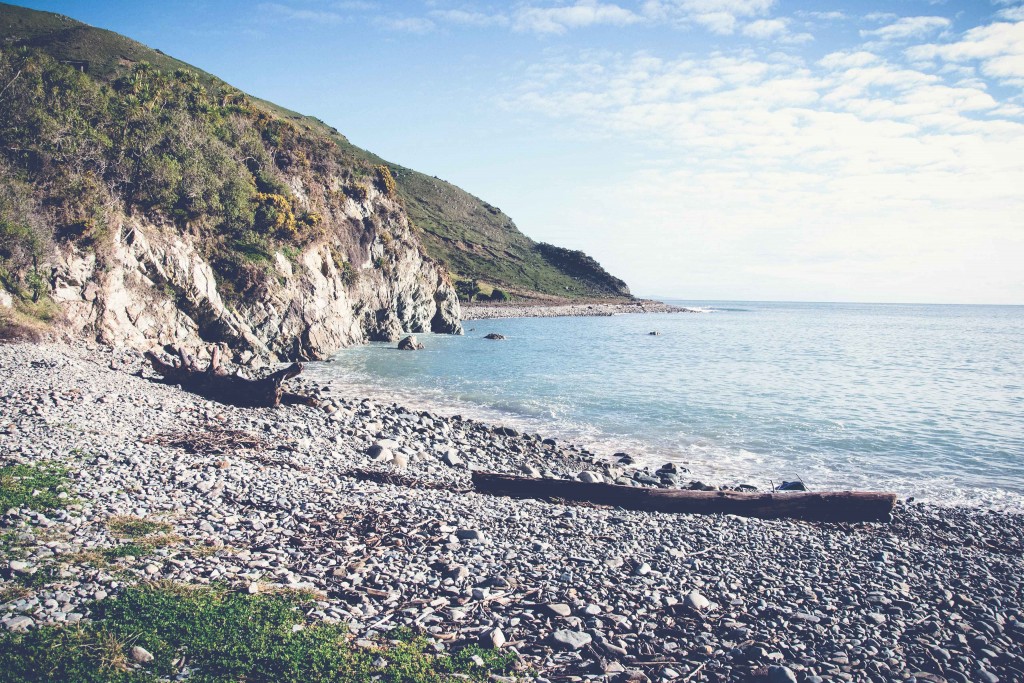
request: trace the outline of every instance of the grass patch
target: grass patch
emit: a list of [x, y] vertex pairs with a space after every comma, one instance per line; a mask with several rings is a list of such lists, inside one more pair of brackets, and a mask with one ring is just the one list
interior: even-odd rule
[[[396, 632], [390, 644], [374, 651], [350, 648], [344, 626], [328, 624], [305, 625], [303, 614], [309, 599], [296, 594], [250, 595], [223, 590], [164, 584], [130, 588], [117, 598], [93, 605], [94, 620], [74, 628], [47, 627], [26, 633], [0, 634], [0, 669], [11, 683], [59, 680], [130, 683], [172, 678], [189, 669], [188, 680], [195, 683], [279, 683], [321, 681], [325, 683], [376, 680], [386, 683], [431, 683], [456, 679], [486, 681], [490, 673], [507, 673], [513, 668], [514, 654], [471, 647], [448, 657], [427, 653], [428, 642], [408, 631]], [[153, 662], [140, 666], [131, 661], [130, 651], [137, 644], [154, 655]], [[483, 668], [472, 661], [475, 654], [485, 662]]]
[[60, 578], [60, 570], [52, 564], [47, 565], [38, 566], [34, 573], [16, 575], [13, 581], [17, 584], [25, 588], [40, 588], [55, 582]]
[[0, 513], [15, 508], [26, 508], [41, 511], [63, 508], [70, 502], [66, 495], [63, 499], [60, 494], [66, 494], [66, 470], [62, 467], [49, 463], [33, 465], [20, 464], [0, 467]]
[[131, 515], [117, 515], [108, 519], [107, 528], [112, 534], [120, 538], [139, 539], [156, 534], [167, 534], [174, 528], [169, 523], [157, 521]]
[[8, 583], [0, 587], [0, 604], [7, 603], [26, 597], [32, 593], [30, 589], [18, 583]]

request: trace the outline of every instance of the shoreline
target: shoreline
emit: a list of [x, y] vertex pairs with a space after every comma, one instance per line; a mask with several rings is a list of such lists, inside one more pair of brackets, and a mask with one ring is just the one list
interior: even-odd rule
[[553, 317], [602, 317], [625, 314], [660, 313], [700, 313], [698, 310], [677, 306], [654, 300], [638, 299], [627, 302], [617, 301], [600, 301], [580, 302], [562, 301], [552, 302], [540, 301], [501, 303], [460, 303], [463, 315], [463, 321], [510, 318]]
[[[304, 385], [322, 397], [322, 407], [228, 408], [135, 375], [143, 367], [139, 354], [96, 346], [0, 345], [0, 464], [56, 461], [70, 466], [73, 505], [48, 515], [21, 511], [2, 516], [4, 529], [19, 533], [19, 553], [33, 569], [56, 568], [53, 580], [0, 607], [0, 622], [26, 618], [34, 625], [88, 618], [88, 600], [114, 598], [125, 583], [158, 579], [195, 583], [221, 582], [248, 592], [307, 586], [324, 594], [309, 620], [345, 621], [357, 639], [370, 642], [395, 625], [410, 625], [449, 652], [471, 642], [516, 650], [524, 665], [545, 677], [621, 675], [638, 670], [653, 680], [910, 680], [921, 671], [950, 680], [978, 680], [979, 668], [1010, 681], [1024, 673], [1023, 515], [901, 503], [891, 524], [823, 524], [714, 515], [675, 515], [492, 497], [468, 491], [469, 467], [515, 474], [530, 467], [548, 476], [571, 477], [584, 470], [629, 477], [630, 473], [571, 444], [547, 444], [532, 435], [502, 435], [485, 423], [385, 404]], [[76, 555], [117, 543], [106, 525], [118, 513], [157, 519], [171, 525], [182, 541], [106, 568], [74, 563]], [[152, 439], [173, 432], [199, 434], [237, 429], [259, 437], [263, 447], [215, 453], [189, 452]], [[358, 479], [357, 470], [401, 475], [425, 483], [413, 488]], [[10, 587], [14, 572], [4, 564], [0, 589]]]

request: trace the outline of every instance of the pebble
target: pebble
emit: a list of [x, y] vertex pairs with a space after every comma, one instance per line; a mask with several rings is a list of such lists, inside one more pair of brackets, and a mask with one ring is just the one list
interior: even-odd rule
[[131, 656], [133, 660], [139, 663], [144, 664], [152, 662], [154, 659], [154, 655], [141, 646], [136, 645], [131, 648]]
[[569, 630], [562, 629], [554, 631], [552, 635], [554, 642], [559, 645], [573, 650], [577, 650], [591, 643], [593, 638], [587, 633]]

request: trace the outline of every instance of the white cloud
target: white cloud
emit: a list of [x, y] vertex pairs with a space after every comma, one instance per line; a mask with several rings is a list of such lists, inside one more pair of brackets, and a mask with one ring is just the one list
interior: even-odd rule
[[1024, 21], [1024, 5], [1020, 5], [1018, 6], [1006, 8], [997, 12], [997, 16], [1001, 19], [1007, 21]]
[[258, 10], [271, 15], [288, 20], [303, 21], [324, 24], [331, 24], [338, 23], [344, 20], [343, 15], [333, 12], [296, 8], [278, 3], [262, 3], [257, 6]]
[[643, 14], [653, 20], [671, 22], [680, 25], [699, 25], [714, 33], [725, 35], [733, 34], [740, 20], [764, 15], [775, 5], [774, 0], [647, 0], [642, 7]]
[[500, 26], [506, 26], [511, 22], [505, 14], [494, 14], [458, 9], [449, 10], [434, 10], [429, 13], [431, 17], [440, 21], [459, 25], [477, 27]]
[[633, 12], [618, 5], [598, 2], [597, 0], [577, 0], [576, 4], [553, 7], [521, 7], [515, 14], [513, 26], [516, 30], [530, 32], [553, 34], [562, 34], [571, 29], [601, 24], [616, 25], [620, 26], [638, 23], [644, 19]]
[[938, 59], [956, 63], [975, 61], [980, 62], [980, 69], [984, 75], [1017, 85], [1024, 85], [1024, 22], [1011, 23], [1000, 22], [973, 28], [966, 32], [960, 40], [948, 43], [929, 44], [914, 46], [905, 51], [910, 60], [923, 61]]
[[945, 17], [933, 16], [916, 16], [912, 17], [903, 17], [894, 22], [873, 30], [860, 30], [861, 37], [875, 38], [884, 42], [892, 42], [922, 37], [941, 29], [947, 28], [951, 25], [951, 21]]
[[778, 36], [787, 32], [788, 20], [784, 19], [763, 19], [749, 23], [743, 27], [742, 32], [744, 35], [757, 38], [766, 39]]
[[[1024, 119], [1021, 107], [1001, 100], [976, 79], [963, 80], [893, 62], [865, 50], [833, 52], [812, 65], [782, 55], [718, 54], [675, 60], [642, 55], [600, 55], [575, 63], [553, 62], [538, 68], [509, 106], [565, 122], [571, 131], [644, 149], [645, 164], [603, 186], [595, 186], [576, 205], [589, 207], [572, 221], [588, 224], [589, 242], [578, 246], [601, 254], [601, 244], [616, 243], [616, 253], [602, 254], [607, 266], [649, 292], [742, 295], [758, 282], [767, 298], [793, 298], [811, 290], [836, 299], [893, 299], [1024, 302], [1024, 194]], [[990, 43], [990, 32], [967, 33], [962, 41], [944, 46], [943, 58], [985, 55], [991, 71], [1005, 53]], [[636, 238], [624, 242], [619, 235], [623, 224], [635, 226]]]
[[376, 24], [388, 30], [416, 34], [427, 34], [435, 28], [434, 22], [427, 18], [415, 17], [378, 17], [374, 20]]
[[854, 52], [834, 52], [827, 55], [819, 60], [819, 64], [829, 69], [859, 67], [881, 62], [881, 57], [873, 53], [863, 50], [859, 50]]
[[791, 21], [787, 18], [775, 18], [771, 19], [762, 19], [753, 21], [743, 26], [742, 31], [743, 35], [762, 40], [773, 40], [780, 43], [789, 44], [796, 44], [809, 42], [814, 39], [811, 34], [804, 32], [795, 34], [790, 32], [789, 28]]

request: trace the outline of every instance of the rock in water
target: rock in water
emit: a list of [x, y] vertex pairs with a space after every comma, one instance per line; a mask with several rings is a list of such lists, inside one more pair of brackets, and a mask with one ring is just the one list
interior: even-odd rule
[[801, 481], [792, 482], [788, 482], [784, 481], [778, 488], [779, 491], [807, 491], [805, 484]]
[[420, 343], [414, 335], [409, 335], [401, 340], [398, 344], [397, 348], [400, 350], [421, 350], [425, 347]]
[[507, 338], [499, 333], [490, 333], [484, 336], [485, 339], [494, 340], [503, 340]]

